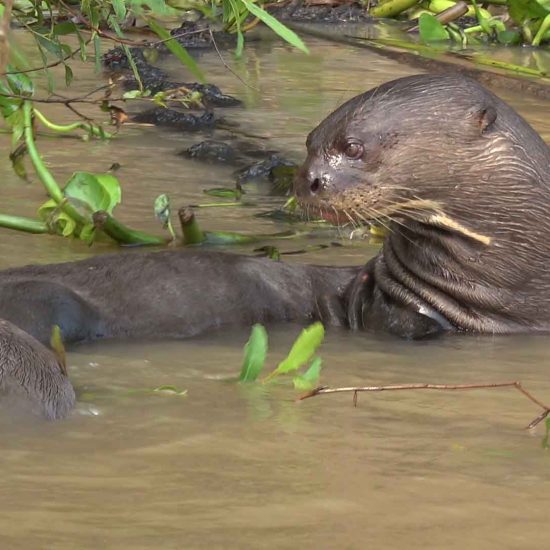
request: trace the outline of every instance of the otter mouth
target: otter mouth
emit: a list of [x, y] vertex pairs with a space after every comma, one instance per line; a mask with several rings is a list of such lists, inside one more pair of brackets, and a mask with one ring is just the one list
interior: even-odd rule
[[308, 219], [320, 218], [334, 225], [342, 226], [349, 225], [357, 226], [386, 225], [394, 220], [401, 224], [408, 219], [416, 221], [426, 221], [435, 214], [442, 212], [442, 207], [438, 202], [421, 199], [415, 199], [396, 201], [383, 206], [375, 206], [351, 204], [345, 204], [349, 201], [341, 201], [327, 202], [298, 199], [298, 203]]
[[335, 226], [343, 227], [350, 225], [354, 227], [364, 226], [371, 227], [379, 227], [389, 231], [393, 222], [402, 227], [408, 221], [419, 222], [435, 228], [457, 234], [488, 246], [492, 241], [491, 237], [477, 232], [463, 224], [458, 220], [447, 215], [439, 202], [422, 199], [410, 199], [395, 202], [383, 208], [365, 207], [358, 208], [354, 206], [350, 207], [337, 206], [333, 204], [326, 204], [316, 201], [300, 200], [299, 204], [309, 220], [316, 218], [324, 220]]

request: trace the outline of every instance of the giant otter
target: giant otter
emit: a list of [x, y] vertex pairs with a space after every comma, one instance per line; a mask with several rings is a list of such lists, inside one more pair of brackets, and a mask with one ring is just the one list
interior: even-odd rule
[[[342, 268], [292, 265], [239, 255], [184, 250], [110, 255], [67, 264], [21, 267], [0, 272], [0, 317], [18, 326], [29, 340], [47, 341], [53, 324], [59, 325], [67, 342], [101, 338], [186, 337], [224, 326], [268, 322], [321, 320], [327, 324], [382, 330], [413, 339], [445, 331], [497, 333], [550, 330], [550, 231], [550, 150], [532, 128], [508, 106], [476, 82], [463, 77], [422, 75], [392, 81], [346, 102], [307, 137], [308, 155], [295, 182], [296, 193], [308, 212], [313, 210], [336, 222], [368, 223], [376, 220], [390, 230], [381, 252], [364, 267]], [[0, 355], [0, 374], [11, 364], [24, 365], [26, 376], [18, 378], [25, 390], [42, 375], [17, 342]], [[34, 342], [33, 353], [49, 353]], [[60, 397], [69, 406], [70, 395]]]
[[305, 206], [337, 221], [366, 222], [376, 220], [387, 226], [389, 233], [379, 254], [369, 262], [353, 286], [348, 318], [352, 327], [383, 328], [399, 335], [415, 337], [442, 330], [499, 333], [550, 330], [550, 150], [536, 132], [509, 106], [473, 80], [455, 75], [439, 76], [419, 75], [392, 81], [352, 99], [324, 120], [307, 138], [308, 155], [296, 181], [296, 193]]

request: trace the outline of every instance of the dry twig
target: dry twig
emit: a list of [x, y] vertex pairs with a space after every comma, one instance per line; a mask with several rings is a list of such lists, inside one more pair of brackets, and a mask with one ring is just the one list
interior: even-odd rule
[[486, 383], [474, 384], [432, 384], [426, 383], [373, 386], [332, 388], [325, 386], [321, 386], [300, 396], [297, 400], [302, 400], [320, 395], [348, 392], [353, 392], [353, 405], [357, 406], [358, 392], [373, 392], [407, 390], [433, 390], [444, 391], [503, 388], [508, 387], [515, 388], [543, 410], [540, 414], [531, 421], [526, 427], [526, 429], [532, 429], [550, 414], [550, 407], [544, 404], [536, 398], [522, 386], [521, 382], [517, 381], [509, 382]]

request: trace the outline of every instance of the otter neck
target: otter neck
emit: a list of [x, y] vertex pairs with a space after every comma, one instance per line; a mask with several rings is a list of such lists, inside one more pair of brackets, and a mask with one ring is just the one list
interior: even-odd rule
[[377, 282], [384, 279], [384, 291], [398, 301], [414, 307], [420, 312], [424, 305], [428, 311], [435, 311], [458, 330], [499, 333], [521, 331], [526, 323], [533, 320], [533, 309], [541, 305], [528, 302], [529, 290], [539, 269], [534, 261], [514, 261], [517, 256], [511, 251], [510, 262], [501, 242], [492, 236], [471, 230], [471, 234], [456, 231], [451, 228], [444, 229], [424, 223], [412, 221], [402, 225], [394, 225], [392, 232], [385, 241], [381, 255], [379, 269], [384, 271], [384, 277], [377, 277]]

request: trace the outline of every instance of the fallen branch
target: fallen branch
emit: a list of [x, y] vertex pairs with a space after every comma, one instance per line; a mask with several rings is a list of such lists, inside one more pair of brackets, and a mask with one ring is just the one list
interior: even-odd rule
[[485, 389], [492, 389], [510, 387], [517, 389], [531, 401], [544, 410], [526, 426], [526, 429], [532, 429], [550, 414], [550, 407], [544, 404], [536, 398], [522, 386], [521, 382], [517, 381], [508, 382], [469, 384], [406, 384], [374, 386], [332, 388], [325, 386], [321, 386], [300, 396], [297, 400], [302, 400], [320, 395], [348, 392], [353, 392], [353, 405], [357, 406], [358, 392], [373, 392], [407, 390], [428, 390], [449, 391], [462, 390]]

